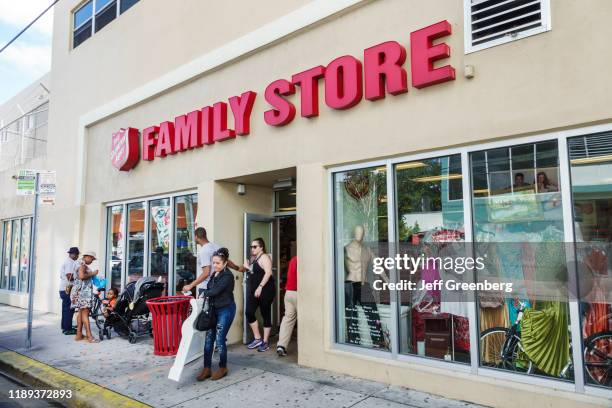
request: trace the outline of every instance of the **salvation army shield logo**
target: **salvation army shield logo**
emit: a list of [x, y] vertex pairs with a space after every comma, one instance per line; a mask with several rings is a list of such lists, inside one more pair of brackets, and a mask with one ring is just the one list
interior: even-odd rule
[[120, 130], [112, 135], [111, 160], [114, 167], [121, 171], [129, 171], [139, 162], [139, 144], [138, 140], [139, 134], [138, 130], [133, 128], [121, 128]]

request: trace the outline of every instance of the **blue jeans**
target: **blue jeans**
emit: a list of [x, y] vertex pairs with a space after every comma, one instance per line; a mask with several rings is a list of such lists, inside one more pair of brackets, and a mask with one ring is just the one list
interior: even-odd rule
[[60, 297], [62, 301], [62, 310], [61, 327], [63, 331], [67, 331], [72, 329], [72, 324], [74, 309], [71, 309], [71, 302], [69, 294], [64, 291], [59, 291]]
[[219, 367], [227, 367], [227, 356], [226, 337], [236, 314], [236, 304], [232, 303], [231, 305], [215, 310], [217, 318], [217, 324], [215, 328], [207, 331], [206, 336], [204, 350], [204, 368], [211, 368], [212, 364], [212, 356], [215, 342], [217, 346], [220, 360]]

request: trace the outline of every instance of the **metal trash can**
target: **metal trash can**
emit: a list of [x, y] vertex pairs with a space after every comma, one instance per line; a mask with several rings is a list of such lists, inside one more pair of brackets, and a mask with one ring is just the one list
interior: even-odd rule
[[181, 331], [183, 322], [187, 319], [191, 296], [163, 296], [146, 301], [147, 306], [151, 313], [153, 326], [154, 354], [160, 356], [171, 356], [176, 355], [179, 347], [182, 335]]

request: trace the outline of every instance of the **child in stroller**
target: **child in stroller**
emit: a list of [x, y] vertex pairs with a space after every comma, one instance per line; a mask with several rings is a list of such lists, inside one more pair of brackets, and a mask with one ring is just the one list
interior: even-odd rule
[[162, 295], [164, 288], [164, 284], [156, 281], [153, 277], [142, 277], [138, 281], [128, 283], [116, 302], [115, 306], [105, 319], [100, 331], [100, 338], [106, 336], [107, 340], [111, 338], [111, 329], [114, 329], [116, 333], [123, 337], [128, 337], [130, 343], [135, 343], [138, 337], [152, 334], [151, 323], [149, 316], [149, 311], [145, 301], [158, 297]]

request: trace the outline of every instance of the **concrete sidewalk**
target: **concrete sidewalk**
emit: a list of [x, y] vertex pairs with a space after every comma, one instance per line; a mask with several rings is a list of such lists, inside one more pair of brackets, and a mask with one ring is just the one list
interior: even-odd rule
[[200, 407], [204, 405], [212, 407], [234, 407], [246, 404], [251, 408], [280, 406], [285, 407], [353, 407], [359, 408], [440, 407], [475, 407], [465, 402], [455, 401], [408, 389], [299, 366], [295, 362], [295, 357], [279, 359], [272, 349], [263, 354], [247, 350], [242, 345], [230, 347], [228, 359], [230, 372], [228, 376], [218, 381], [195, 382], [195, 377], [203, 365], [200, 360], [186, 368], [181, 383], [176, 383], [166, 378], [174, 358], [153, 356], [152, 339], [142, 338], [135, 344], [131, 344], [125, 339], [117, 337], [95, 344], [74, 341], [72, 336], [63, 336], [59, 328], [59, 315], [35, 313], [32, 350], [24, 351], [26, 310], [0, 304], [0, 352], [4, 349], [14, 351], [85, 380], [155, 407]]

